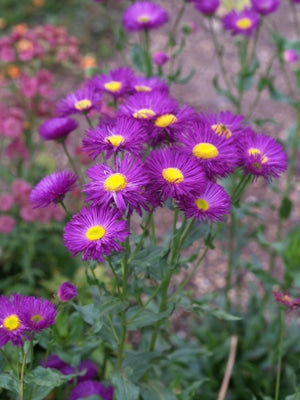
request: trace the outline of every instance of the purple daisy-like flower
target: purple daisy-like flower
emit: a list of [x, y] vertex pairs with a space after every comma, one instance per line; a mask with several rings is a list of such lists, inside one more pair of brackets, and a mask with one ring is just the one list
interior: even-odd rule
[[32, 190], [30, 194], [30, 200], [34, 207], [45, 207], [52, 203], [57, 203], [63, 200], [65, 194], [74, 188], [77, 177], [78, 176], [68, 171], [59, 171], [44, 177]]
[[168, 20], [168, 15], [165, 9], [159, 5], [156, 4], [149, 1], [138, 1], [128, 7], [125, 11], [123, 15], [123, 25], [128, 31], [132, 31], [149, 30], [158, 28], [165, 24]]
[[23, 345], [24, 341], [24, 337], [26, 337], [26, 332], [28, 328], [25, 323], [22, 313], [22, 310], [25, 299], [25, 296], [17, 294], [13, 294], [8, 297], [1, 295], [0, 298], [0, 347], [4, 346], [10, 340], [14, 346], [19, 346]]
[[228, 111], [222, 111], [218, 113], [208, 112], [199, 113], [198, 116], [199, 120], [205, 124], [210, 126], [213, 131], [219, 136], [226, 139], [234, 138], [238, 138], [241, 134], [243, 132], [248, 128], [248, 125], [244, 123], [244, 116], [240, 115], [235, 115], [231, 113], [232, 112]]
[[217, 135], [210, 127], [198, 121], [196, 121], [189, 125], [189, 129], [184, 132], [178, 137], [178, 141], [182, 143], [184, 147], [180, 147], [179, 150], [193, 157], [201, 164], [209, 179], [213, 179], [216, 177], [224, 177], [233, 172], [238, 165], [237, 149], [235, 143]]
[[88, 83], [88, 86], [102, 92], [106, 92], [115, 98], [118, 98], [128, 93], [132, 92], [132, 83], [134, 79], [134, 72], [130, 68], [126, 67], [120, 67], [103, 74], [94, 76]]
[[258, 25], [260, 20], [258, 14], [254, 11], [250, 9], [245, 9], [239, 12], [237, 11], [232, 11], [225, 15], [222, 20], [224, 29], [229, 30], [234, 35], [240, 34], [248, 36], [254, 32]]
[[172, 98], [167, 97], [165, 93], [160, 91], [156, 91], [150, 92], [137, 93], [129, 97], [128, 101], [120, 106], [119, 111], [119, 115], [125, 115], [132, 118], [142, 121], [150, 120], [154, 120], [161, 115], [165, 114], [169, 114], [177, 112], [178, 108], [178, 104], [176, 100]]
[[147, 204], [150, 198], [148, 193], [144, 190], [150, 179], [145, 172], [144, 164], [138, 159], [127, 154], [125, 154], [123, 159], [117, 158], [115, 171], [105, 164], [96, 164], [87, 170], [87, 175], [92, 181], [84, 185], [85, 187], [83, 191], [86, 195], [86, 201], [91, 203], [92, 206], [109, 206], [112, 202], [121, 211], [125, 211], [128, 206], [130, 211], [135, 210], [141, 215], [142, 208], [148, 209]]
[[77, 296], [78, 292], [78, 287], [67, 281], [65, 282], [63, 282], [59, 287], [57, 293], [57, 295], [60, 301], [65, 302], [71, 301], [72, 300]]
[[157, 65], [162, 66], [166, 64], [170, 59], [170, 56], [164, 52], [162, 51], [158, 51], [154, 53], [152, 58], [154, 63]]
[[262, 15], [266, 15], [275, 12], [278, 8], [280, 4], [280, 0], [251, 0], [252, 6], [253, 9], [257, 12]]
[[173, 149], [167, 148], [169, 149], [161, 149], [152, 151], [146, 159], [146, 170], [150, 177], [149, 191], [155, 193], [164, 201], [168, 198], [172, 198], [179, 199], [183, 196], [187, 196], [198, 193], [205, 184], [206, 181], [204, 171], [197, 161], [192, 158]]
[[262, 176], [269, 182], [272, 178], [276, 178], [287, 169], [287, 157], [281, 145], [272, 137], [257, 133], [253, 131], [249, 131], [243, 135], [243, 139], [239, 142], [238, 146], [241, 157], [241, 165], [243, 166], [245, 174], [251, 173], [255, 177]]
[[126, 151], [136, 156], [142, 155], [143, 145], [147, 139], [144, 129], [139, 122], [133, 119], [124, 116], [116, 119], [105, 119], [97, 128], [86, 130], [86, 137], [82, 140], [83, 150], [87, 152], [91, 158], [95, 159], [100, 153], [105, 152], [107, 158], [114, 154], [124, 151]]
[[203, 222], [209, 220], [214, 222], [223, 220], [225, 215], [230, 212], [230, 198], [229, 196], [222, 186], [211, 182], [207, 182], [207, 184], [203, 191], [196, 196], [184, 197], [178, 202], [178, 206], [184, 213], [188, 218], [195, 218], [199, 222]]
[[132, 84], [134, 90], [136, 93], [143, 92], [151, 92], [157, 90], [161, 91], [163, 93], [167, 96], [169, 93], [169, 88], [166, 82], [157, 77], [148, 77], [136, 76]]
[[78, 127], [78, 122], [71, 118], [65, 117], [55, 117], [57, 118], [52, 118], [46, 121], [41, 125], [39, 129], [39, 133], [40, 137], [44, 140], [60, 140], [64, 139], [74, 130]]
[[81, 372], [85, 370], [85, 371], [84, 375], [80, 376], [78, 376], [78, 382], [94, 379], [97, 376], [98, 372], [98, 366], [93, 361], [89, 360], [82, 360], [78, 368], [78, 371]]
[[284, 292], [273, 290], [272, 293], [274, 298], [277, 302], [282, 304], [287, 307], [291, 309], [295, 309], [300, 307], [300, 298], [292, 298], [290, 294], [288, 292]]
[[220, 5], [220, 0], [193, 0], [194, 4], [195, 4], [195, 8], [203, 14], [206, 15], [211, 15], [215, 13]]
[[55, 323], [55, 319], [57, 314], [55, 307], [50, 301], [32, 296], [30, 296], [25, 298], [25, 300], [22, 306], [22, 313], [24, 321], [26, 325], [31, 332], [37, 332], [47, 328]]
[[67, 365], [58, 355], [52, 354], [53, 355], [49, 355], [46, 361], [43, 360], [41, 363], [42, 366], [46, 368], [50, 368], [57, 369], [59, 370]]
[[103, 255], [109, 256], [113, 251], [120, 252], [123, 247], [118, 243], [124, 241], [129, 234], [127, 222], [120, 220], [121, 215], [118, 210], [101, 207], [85, 207], [78, 213], [66, 224], [64, 232], [64, 244], [73, 256], [83, 252], [82, 260], [95, 260], [103, 263]]
[[84, 398], [87, 398], [94, 395], [99, 396], [101, 399], [106, 400], [113, 400], [113, 396], [114, 390], [112, 386], [108, 386], [108, 387], [105, 386], [101, 383], [96, 381], [88, 380], [87, 381], [81, 382], [73, 388], [68, 398], [68, 400], [76, 400]]
[[101, 96], [99, 92], [94, 89], [96, 88], [86, 85], [85, 87], [69, 94], [66, 98], [62, 99], [57, 105], [57, 114], [60, 116], [67, 116], [72, 114], [83, 113], [87, 113], [94, 108], [98, 106], [101, 99]]

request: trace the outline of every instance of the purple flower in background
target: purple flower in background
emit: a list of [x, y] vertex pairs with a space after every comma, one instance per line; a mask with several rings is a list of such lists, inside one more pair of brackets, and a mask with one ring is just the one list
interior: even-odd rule
[[30, 296], [25, 298], [25, 300], [22, 305], [22, 314], [26, 325], [30, 331], [37, 332], [41, 330], [45, 329], [54, 324], [57, 312], [54, 305], [50, 301], [32, 296]]
[[78, 122], [71, 118], [65, 117], [55, 117], [57, 118], [52, 118], [46, 121], [40, 126], [39, 130], [39, 134], [42, 139], [47, 140], [52, 140], [65, 139], [68, 135], [68, 134], [74, 130], [78, 127]]
[[124, 241], [129, 234], [128, 229], [127, 222], [118, 219], [121, 217], [119, 211], [109, 209], [102, 207], [85, 207], [78, 213], [66, 224], [64, 232], [64, 243], [67, 248], [73, 255], [77, 255], [79, 253], [83, 253], [82, 260], [95, 260], [103, 263], [103, 256], [105, 255], [109, 256], [113, 251], [120, 252], [123, 247], [118, 243]]
[[287, 157], [281, 145], [273, 138], [262, 134], [258, 134], [250, 130], [247, 134], [244, 134], [242, 139], [238, 144], [239, 151], [241, 156], [241, 161], [245, 174], [249, 173], [255, 176], [262, 176], [269, 182], [272, 178], [276, 178], [287, 169]]
[[106, 153], [107, 158], [122, 151], [126, 151], [137, 156], [141, 154], [146, 138], [145, 131], [139, 122], [133, 119], [126, 117], [120, 117], [115, 120], [109, 119], [104, 120], [97, 128], [86, 130], [86, 136], [83, 140], [83, 148], [93, 159], [103, 152]]
[[168, 15], [165, 9], [159, 5], [156, 4], [149, 1], [138, 1], [127, 8], [124, 13], [123, 18], [123, 24], [126, 30], [133, 32], [143, 30], [149, 30], [158, 28], [165, 24], [168, 20]]
[[80, 89], [75, 92], [70, 93], [67, 97], [58, 102], [57, 107], [57, 114], [60, 116], [67, 116], [72, 114], [83, 113], [88, 113], [92, 109], [98, 106], [101, 99], [100, 93], [96, 91], [94, 87], [87, 86], [82, 89]]
[[151, 92], [155, 90], [159, 90], [164, 93], [167, 96], [169, 92], [169, 88], [166, 82], [157, 77], [148, 77], [137, 76], [134, 80], [133, 85], [134, 91], [137, 92]]
[[298, 52], [294, 49], [286, 49], [285, 51], [284, 49], [283, 55], [284, 61], [288, 63], [293, 63], [298, 61], [300, 57], [299, 56]]
[[195, 8], [202, 13], [206, 15], [210, 15], [214, 14], [217, 10], [220, 4], [220, 0], [193, 0], [195, 5]]
[[292, 2], [296, 4], [300, 4], [300, 0], [291, 0]]
[[153, 62], [158, 65], [161, 66], [167, 63], [170, 59], [170, 57], [164, 52], [162, 51], [158, 51], [154, 53], [153, 58]]
[[109, 94], [116, 98], [120, 97], [132, 91], [132, 83], [134, 79], [134, 73], [130, 68], [126, 67], [120, 67], [100, 75], [95, 76], [88, 82], [88, 86], [95, 89]]
[[30, 194], [30, 200], [31, 204], [35, 207], [45, 207], [52, 203], [57, 203], [63, 200], [65, 194], [73, 188], [77, 179], [77, 176], [71, 172], [67, 171], [59, 171], [44, 177], [33, 189]]
[[127, 154], [125, 154], [123, 159], [117, 158], [115, 171], [105, 164], [96, 164], [87, 170], [87, 175], [92, 181], [84, 185], [85, 187], [83, 191], [86, 195], [86, 201], [91, 203], [92, 206], [109, 206], [112, 202], [121, 212], [125, 211], [128, 206], [130, 210], [136, 210], [140, 215], [143, 208], [148, 209], [147, 205], [148, 195], [145, 190], [145, 187], [150, 180], [145, 172], [144, 164], [138, 159]]
[[251, 0], [252, 6], [255, 11], [262, 15], [266, 15], [276, 11], [280, 4], [280, 0]]
[[207, 184], [203, 191], [196, 196], [183, 197], [178, 203], [179, 208], [183, 211], [187, 218], [195, 218], [199, 222], [203, 222], [207, 220], [214, 221], [212, 222], [223, 220], [224, 216], [230, 212], [230, 198], [229, 196], [222, 186], [211, 182], [207, 182]]
[[300, 298], [292, 298], [288, 292], [284, 292], [273, 290], [272, 293], [275, 300], [276, 301], [291, 309], [295, 309], [300, 307]]
[[25, 300], [25, 296], [17, 294], [13, 294], [8, 297], [1, 295], [0, 298], [0, 347], [4, 346], [10, 340], [14, 346], [19, 346], [23, 345], [24, 341], [24, 337], [26, 337], [26, 332], [28, 329], [24, 321], [22, 313], [23, 304]]
[[93, 361], [87, 360], [82, 360], [78, 368], [78, 371], [81, 372], [85, 370], [85, 374], [81, 376], [78, 376], [78, 382], [83, 381], [94, 379], [97, 376], [98, 372], [98, 366]]
[[57, 293], [57, 295], [60, 301], [65, 302], [67, 302], [73, 300], [77, 295], [78, 294], [77, 287], [69, 282], [65, 281], [67, 282], [63, 282], [59, 287]]
[[53, 355], [49, 355], [45, 363], [44, 359], [41, 363], [42, 366], [46, 368], [52, 368], [60, 370], [61, 369], [67, 365], [58, 355], [52, 354]]
[[99, 396], [101, 399], [106, 400], [113, 400], [113, 396], [114, 390], [112, 386], [108, 386], [108, 387], [105, 386], [101, 383], [96, 381], [88, 380], [87, 381], [81, 382], [73, 388], [68, 398], [68, 400], [76, 400], [80, 399], [87, 398], [94, 395]]
[[159, 149], [151, 152], [146, 160], [146, 170], [150, 177], [149, 191], [159, 194], [158, 195], [163, 202], [168, 198], [174, 198], [179, 199], [183, 196], [187, 196], [198, 193], [205, 184], [205, 175], [201, 166], [192, 158], [173, 149]]
[[223, 22], [224, 29], [229, 30], [234, 35], [240, 34], [248, 36], [253, 34], [259, 23], [259, 15], [254, 11], [250, 9], [245, 9], [239, 12], [232, 11], [225, 15], [222, 20]]

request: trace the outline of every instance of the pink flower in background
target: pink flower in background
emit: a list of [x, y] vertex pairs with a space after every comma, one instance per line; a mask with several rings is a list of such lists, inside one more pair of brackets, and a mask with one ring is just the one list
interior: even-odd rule
[[10, 46], [2, 46], [4, 47], [0, 47], [0, 59], [1, 61], [9, 63], [14, 61], [15, 59], [15, 53], [14, 49]]
[[24, 142], [18, 138], [11, 141], [5, 149], [4, 154], [4, 155], [10, 159], [20, 158], [24, 160], [28, 160], [29, 158], [29, 153], [26, 146]]
[[0, 233], [6, 234], [11, 232], [14, 229], [15, 225], [15, 219], [12, 217], [8, 215], [4, 215], [0, 216]]
[[24, 74], [20, 77], [19, 82], [19, 90], [20, 92], [25, 98], [30, 99], [36, 95], [38, 91], [38, 81], [36, 77], [31, 77], [26, 74]]
[[0, 129], [5, 137], [9, 137], [13, 139], [19, 138], [18, 137], [22, 134], [24, 125], [22, 120], [10, 115], [8, 115], [0, 124]]
[[20, 178], [16, 178], [12, 183], [11, 187], [11, 191], [14, 197], [15, 202], [19, 205], [29, 204], [29, 196], [31, 192], [32, 188], [30, 184], [24, 180]]
[[153, 58], [154, 63], [161, 66], [162, 65], [166, 64], [169, 60], [170, 58], [165, 52], [161, 51], [156, 51], [158, 52], [154, 53]]
[[284, 61], [288, 63], [292, 63], [297, 62], [300, 58], [299, 54], [298, 53], [295, 49], [285, 49], [283, 55]]
[[9, 211], [11, 208], [14, 202], [14, 198], [12, 194], [8, 193], [3, 193], [1, 194], [0, 195], [0, 211]]

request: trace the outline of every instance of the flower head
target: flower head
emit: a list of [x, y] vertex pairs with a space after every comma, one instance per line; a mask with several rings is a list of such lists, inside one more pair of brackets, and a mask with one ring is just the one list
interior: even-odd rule
[[241, 163], [246, 174], [249, 173], [255, 177], [262, 176], [269, 182], [272, 178], [276, 178], [287, 169], [287, 157], [281, 145], [273, 138], [262, 134], [258, 134], [252, 131], [250, 131], [243, 135], [243, 139], [238, 144], [239, 151], [241, 158]]
[[146, 160], [146, 170], [150, 177], [149, 191], [155, 193], [164, 201], [168, 198], [172, 198], [179, 199], [183, 197], [198, 193], [205, 184], [205, 175], [202, 168], [193, 158], [179, 152], [174, 149], [159, 149], [151, 152]]
[[76, 385], [71, 392], [68, 398], [68, 400], [76, 400], [84, 398], [87, 398], [94, 395], [99, 396], [101, 399], [106, 400], [113, 400], [113, 393], [114, 391], [112, 386], [106, 387], [101, 383], [96, 381], [88, 380], [81, 382]]
[[42, 139], [47, 140], [54, 140], [65, 139], [68, 135], [70, 133], [78, 127], [78, 123], [74, 119], [66, 117], [55, 117], [57, 118], [52, 118], [46, 121], [40, 126], [39, 130], [39, 134]]
[[280, 0], [251, 0], [252, 6], [255, 11], [262, 15], [266, 15], [276, 11], [280, 4]]
[[67, 282], [63, 282], [59, 287], [57, 293], [57, 295], [60, 301], [65, 302], [67, 302], [73, 300], [77, 295], [77, 286], [74, 285], [69, 282], [65, 281]]
[[46, 361], [47, 362], [42, 361], [41, 364], [43, 366], [46, 368], [52, 368], [60, 370], [62, 368], [67, 365], [58, 355], [52, 354], [53, 355], [49, 355]]
[[108, 256], [114, 251], [121, 252], [122, 246], [118, 243], [124, 241], [129, 234], [127, 224], [126, 222], [119, 219], [120, 215], [119, 211], [108, 209], [104, 207], [85, 207], [66, 224], [64, 232], [64, 244], [73, 255], [83, 253], [82, 260], [94, 260], [102, 262], [104, 254]]
[[220, 5], [220, 0], [193, 0], [195, 4], [195, 8], [199, 11], [205, 15], [211, 15], [215, 13]]
[[89, 360], [82, 360], [78, 368], [78, 371], [81, 372], [85, 370], [85, 374], [81, 376], [78, 376], [78, 381], [84, 381], [93, 379], [97, 376], [98, 372], [98, 366], [93, 361]]
[[138, 1], [127, 8], [123, 16], [123, 25], [128, 31], [132, 31], [149, 30], [158, 28], [165, 24], [168, 20], [168, 15], [165, 9], [159, 5], [154, 3], [150, 1]]
[[170, 59], [170, 57], [164, 52], [162, 51], [158, 51], [154, 53], [153, 58], [153, 62], [158, 65], [161, 66], [167, 63]]
[[169, 92], [169, 88], [166, 82], [157, 77], [148, 77], [136, 76], [133, 82], [133, 88], [136, 93], [145, 92], [151, 92], [155, 90], [158, 90], [162, 92], [167, 96]]
[[273, 290], [272, 295], [273, 293], [274, 298], [277, 302], [282, 304], [287, 307], [291, 309], [299, 308], [300, 306], [300, 298], [292, 298], [288, 292], [284, 292]]
[[28, 296], [30, 297], [26, 297], [25, 301], [22, 306], [22, 313], [24, 321], [28, 328], [32, 332], [37, 332], [41, 330], [45, 329], [54, 324], [57, 313], [55, 307], [51, 302], [46, 299], [43, 299], [32, 296]]
[[208, 181], [206, 185], [200, 193], [196, 196], [190, 196], [184, 197], [180, 200], [178, 204], [179, 208], [183, 211], [188, 218], [195, 218], [199, 222], [203, 222], [207, 220], [213, 221], [213, 222], [222, 220], [226, 214], [230, 213], [230, 198], [222, 186]]
[[94, 87], [87, 86], [82, 89], [80, 89], [75, 92], [70, 93], [66, 98], [60, 101], [57, 105], [57, 112], [59, 116], [67, 116], [72, 114], [83, 113], [88, 113], [92, 109], [98, 106], [101, 98], [101, 96], [98, 91], [96, 91]]
[[83, 148], [93, 159], [103, 152], [106, 153], [107, 158], [122, 151], [126, 151], [137, 156], [141, 154], [143, 147], [143, 143], [146, 141], [145, 132], [142, 126], [136, 120], [123, 116], [121, 116], [115, 120], [106, 118], [97, 128], [86, 130], [86, 136], [83, 140]]
[[231, 31], [233, 35], [241, 34], [247, 36], [252, 35], [259, 23], [259, 15], [254, 11], [249, 9], [245, 9], [239, 12], [233, 10], [227, 14], [223, 17], [223, 23], [224, 29]]
[[283, 57], [284, 61], [288, 63], [292, 63], [297, 62], [300, 58], [299, 54], [298, 53], [295, 49], [285, 49], [283, 53]]
[[144, 190], [148, 182], [148, 178], [143, 163], [139, 160], [125, 153], [124, 159], [117, 158], [115, 171], [105, 164], [96, 164], [87, 170], [87, 174], [92, 182], [85, 184], [85, 189], [82, 191], [86, 193], [86, 201], [91, 203], [92, 206], [101, 205], [108, 206], [112, 203], [121, 211], [125, 211], [129, 206], [129, 210], [135, 210], [140, 214], [143, 207], [147, 209], [147, 201], [150, 195]]
[[88, 83], [88, 86], [92, 88], [94, 87], [101, 92], [105, 92], [116, 98], [120, 97], [132, 91], [132, 83], [134, 79], [134, 73], [130, 68], [126, 67], [120, 67], [103, 74], [94, 76]]
[[77, 179], [76, 175], [68, 171], [59, 171], [46, 176], [35, 186], [31, 192], [30, 197], [30, 202], [36, 207], [45, 207], [52, 203], [57, 203], [63, 200], [65, 194], [73, 188]]

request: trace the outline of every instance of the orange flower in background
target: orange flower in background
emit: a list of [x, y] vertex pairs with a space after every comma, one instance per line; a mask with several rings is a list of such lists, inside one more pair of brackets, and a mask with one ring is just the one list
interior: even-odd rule
[[96, 67], [96, 61], [95, 57], [91, 54], [88, 54], [82, 58], [81, 62], [81, 66], [83, 69], [87, 69]]
[[16, 45], [18, 51], [20, 52], [25, 51], [29, 51], [33, 50], [34, 47], [32, 42], [30, 40], [24, 39], [22, 39], [18, 41]]
[[33, 5], [37, 6], [35, 7], [40, 7], [44, 5], [45, 4], [45, 0], [32, 0]]
[[9, 65], [7, 69], [7, 73], [10, 78], [15, 79], [19, 77], [21, 73], [20, 68], [15, 65]]
[[23, 23], [21, 23], [16, 25], [12, 28], [12, 32], [15, 33], [17, 33], [21, 35], [23, 35], [28, 31], [28, 27], [27, 24]]
[[2, 18], [0, 18], [0, 29], [3, 29], [6, 25], [6, 21]]

